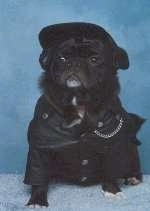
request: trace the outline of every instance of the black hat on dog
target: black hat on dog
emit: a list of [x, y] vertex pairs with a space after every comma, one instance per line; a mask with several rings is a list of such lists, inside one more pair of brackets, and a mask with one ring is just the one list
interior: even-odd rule
[[71, 23], [66, 23], [56, 24], [45, 27], [40, 31], [39, 36], [39, 41], [43, 50], [49, 49], [54, 46], [56, 46], [65, 41], [72, 38], [82, 40], [83, 38], [90, 39], [96, 39], [105, 42], [112, 48], [114, 53], [115, 65], [117, 69], [127, 69], [129, 66], [129, 60], [126, 51], [118, 46], [117, 45], [113, 39], [103, 28], [98, 25], [89, 23], [79, 22], [73, 22]]

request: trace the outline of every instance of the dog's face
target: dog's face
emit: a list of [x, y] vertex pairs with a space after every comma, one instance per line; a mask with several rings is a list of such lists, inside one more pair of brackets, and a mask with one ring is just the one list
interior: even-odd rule
[[98, 40], [90, 40], [78, 41], [71, 39], [62, 43], [53, 50], [49, 51], [49, 56], [51, 61], [48, 70], [50, 76], [58, 85], [67, 87], [68, 89], [79, 88], [89, 89], [97, 85], [108, 78], [114, 74], [113, 63], [113, 56], [111, 50], [105, 47], [103, 43]]
[[96, 29], [96, 31], [89, 25], [83, 24], [86, 30], [81, 29], [82, 24], [59, 25], [42, 30], [40, 34], [40, 42], [43, 48], [43, 50], [39, 60], [42, 67], [45, 71], [40, 80], [40, 86], [44, 94], [55, 101], [62, 106], [72, 103], [74, 95], [78, 105], [87, 105], [90, 107], [91, 104], [97, 106], [98, 109], [100, 105], [108, 104], [108, 99], [114, 98], [114, 95], [118, 95], [119, 91], [119, 83], [117, 77], [117, 69], [127, 69], [129, 65], [128, 55], [124, 50], [118, 46], [108, 33], [101, 28]]

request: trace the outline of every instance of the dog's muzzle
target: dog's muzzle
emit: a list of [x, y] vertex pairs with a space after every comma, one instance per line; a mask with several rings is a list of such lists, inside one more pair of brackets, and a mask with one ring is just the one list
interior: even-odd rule
[[66, 83], [67, 87], [71, 87], [69, 88], [73, 87], [77, 87], [81, 86], [81, 83], [79, 79], [76, 75], [72, 75], [68, 77], [66, 81]]

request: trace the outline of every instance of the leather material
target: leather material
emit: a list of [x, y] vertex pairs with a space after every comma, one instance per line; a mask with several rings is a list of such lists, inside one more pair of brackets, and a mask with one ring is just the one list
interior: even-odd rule
[[[116, 113], [111, 110], [104, 110], [100, 112], [95, 116], [88, 114], [86, 115], [81, 124], [78, 124], [71, 128], [66, 128], [62, 126], [65, 121], [64, 117], [51, 106], [44, 96], [41, 96], [37, 103], [34, 114], [34, 116], [29, 125], [28, 134], [29, 150], [25, 176], [24, 183], [34, 185], [46, 183], [53, 177], [81, 183], [82, 184], [88, 184], [107, 179], [118, 178], [127, 176], [140, 174], [140, 167], [137, 149], [137, 141], [136, 134], [144, 121], [142, 118], [134, 114], [129, 114], [122, 108], [120, 108], [121, 113]], [[101, 138], [93, 132], [96, 129], [105, 134], [108, 134], [114, 131], [118, 125], [121, 117], [123, 120], [123, 126], [117, 134], [108, 139]], [[82, 165], [83, 159], [88, 161], [87, 165]]]

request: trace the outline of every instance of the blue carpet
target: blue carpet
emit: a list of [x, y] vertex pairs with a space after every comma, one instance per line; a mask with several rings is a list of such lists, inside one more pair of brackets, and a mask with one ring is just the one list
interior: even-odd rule
[[[55, 184], [50, 184], [48, 197], [50, 206], [47, 208], [39, 208], [35, 210], [64, 211], [150, 211], [150, 175], [145, 175], [142, 183], [136, 186], [123, 186], [122, 189], [126, 197], [122, 199], [109, 200], [104, 197], [101, 191], [101, 186], [99, 185], [94, 186], [90, 187], [80, 187], [75, 185]], [[33, 210], [25, 207], [24, 205], [29, 198], [29, 187], [22, 183], [23, 177], [22, 175], [6, 174], [0, 174], [0, 211], [10, 211]]]

